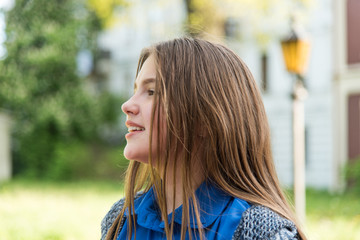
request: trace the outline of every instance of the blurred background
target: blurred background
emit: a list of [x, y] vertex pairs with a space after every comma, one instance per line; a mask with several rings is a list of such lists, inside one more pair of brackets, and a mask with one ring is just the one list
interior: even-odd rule
[[124, 125], [125, 116], [121, 112], [121, 105], [132, 93], [138, 57], [142, 48], [159, 41], [186, 35], [196, 36], [225, 44], [236, 52], [249, 66], [261, 90], [271, 129], [273, 154], [280, 181], [292, 200], [293, 173], [292, 94], [296, 77], [287, 71], [281, 44], [296, 26], [298, 36], [309, 41], [310, 49], [301, 77], [307, 92], [304, 108], [305, 116], [304, 129], [305, 143], [306, 219], [304, 223], [310, 239], [360, 239], [360, 114], [360, 1], [354, 0], [92, 0], [0, 0], [0, 239], [100, 239], [100, 221], [112, 204], [122, 196], [123, 177], [128, 161], [123, 157], [124, 135], [127, 130]]

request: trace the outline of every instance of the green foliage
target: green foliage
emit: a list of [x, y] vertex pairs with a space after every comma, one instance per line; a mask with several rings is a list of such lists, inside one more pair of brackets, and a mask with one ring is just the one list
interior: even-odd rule
[[307, 214], [306, 225], [306, 229], [305, 229], [309, 239], [325, 239], [330, 240], [343, 239], [347, 239], [351, 240], [360, 239], [360, 210], [359, 197], [356, 193], [346, 192], [343, 194], [330, 193], [324, 190], [322, 191], [312, 189], [308, 189], [306, 193], [306, 210]]
[[125, 8], [131, 3], [127, 0], [100, 0], [102, 1], [94, 0], [88, 0], [87, 2], [88, 4], [94, 11], [99, 18], [101, 23], [101, 26], [105, 28], [111, 26], [116, 20], [116, 16], [114, 16], [114, 12], [113, 9], [120, 6]]
[[189, 35], [195, 36], [199, 36], [205, 33], [220, 36], [224, 34], [223, 29], [224, 19], [224, 15], [221, 11], [221, 9], [216, 5], [214, 0], [186, 0], [185, 3], [186, 3], [187, 15], [185, 30]]
[[360, 156], [348, 162], [350, 162], [345, 168], [345, 174], [348, 185], [348, 189], [350, 190], [354, 190], [356, 192], [360, 194]]
[[72, 0], [17, 0], [13, 9], [6, 13], [6, 30], [7, 38], [5, 44], [7, 52], [6, 58], [0, 62], [0, 108], [6, 109], [11, 114], [13, 121], [13, 147], [14, 173], [33, 177], [60, 178], [70, 177], [74, 175], [73, 167], [81, 161], [91, 161], [85, 159], [91, 159], [79, 142], [86, 142], [84, 146], [94, 142], [99, 142], [100, 128], [104, 126], [111, 127], [115, 126], [120, 109], [119, 107], [121, 100], [105, 92], [101, 93], [90, 94], [86, 89], [88, 79], [81, 78], [77, 73], [76, 58], [80, 50], [87, 49], [96, 53], [96, 38], [101, 26], [100, 20], [85, 2]]
[[58, 180], [94, 179], [123, 179], [120, 173], [124, 172], [128, 162], [124, 157], [122, 153], [122, 148], [112, 147], [99, 143], [95, 144], [86, 144], [79, 142], [66, 143], [62, 142], [56, 146], [54, 153], [54, 158], [53, 165], [48, 168], [48, 171], [45, 175], [47, 179]]

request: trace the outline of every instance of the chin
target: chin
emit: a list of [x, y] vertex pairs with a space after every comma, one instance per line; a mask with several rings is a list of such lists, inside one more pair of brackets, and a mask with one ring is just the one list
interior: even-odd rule
[[125, 158], [132, 161], [136, 161], [144, 163], [148, 163], [148, 154], [139, 154], [139, 151], [133, 150], [126, 146], [124, 150], [124, 154]]

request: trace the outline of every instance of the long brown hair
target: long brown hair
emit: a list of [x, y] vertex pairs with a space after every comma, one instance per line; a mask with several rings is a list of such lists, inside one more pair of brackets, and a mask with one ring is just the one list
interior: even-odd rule
[[[166, 141], [157, 143], [157, 152], [156, 159], [149, 153], [149, 164], [131, 161], [127, 170], [124, 208], [108, 233], [107, 240], [116, 237], [125, 208], [134, 213], [134, 202], [135, 194], [142, 190], [146, 192], [153, 186], [156, 194], [159, 207], [164, 220], [167, 239], [172, 239], [174, 219], [169, 223], [167, 219], [167, 209], [165, 195], [165, 183], [160, 179], [168, 179], [170, 175], [175, 183], [175, 168], [181, 166], [182, 191], [183, 195], [183, 207], [181, 233], [181, 239], [185, 239], [186, 231], [196, 231], [190, 228], [190, 209], [195, 208], [195, 221], [201, 226], [200, 217], [192, 182], [193, 165], [195, 156], [193, 152], [201, 152], [201, 170], [204, 177], [232, 196], [243, 199], [252, 204], [266, 206], [296, 224], [301, 239], [306, 239], [280, 187], [273, 163], [268, 123], [260, 93], [253, 77], [245, 63], [233, 52], [225, 46], [198, 39], [188, 38], [180, 38], [159, 43], [149, 48], [144, 49], [140, 57], [137, 73], [150, 55], [154, 57], [157, 66], [156, 89], [152, 120], [161, 115], [165, 120], [167, 128], [161, 129], [157, 126], [158, 131], [153, 133], [159, 136], [161, 131], [166, 131]], [[130, 238], [132, 231], [136, 231], [135, 216], [130, 214], [128, 218], [128, 233]], [[168, 169], [169, 165], [173, 172], [155, 170], [158, 163], [164, 164], [163, 169]], [[197, 231], [202, 239], [203, 230], [200, 226]], [[150, 137], [150, 150], [153, 144]], [[193, 200], [190, 205], [187, 199]], [[154, 111], [160, 108], [164, 111]]]

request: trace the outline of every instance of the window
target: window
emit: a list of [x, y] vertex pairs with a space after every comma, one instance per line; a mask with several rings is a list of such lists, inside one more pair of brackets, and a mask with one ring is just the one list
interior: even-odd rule
[[360, 64], [360, 29], [359, 25], [360, 21], [360, 1], [358, 0], [347, 0], [347, 62], [349, 65], [356, 64]]

